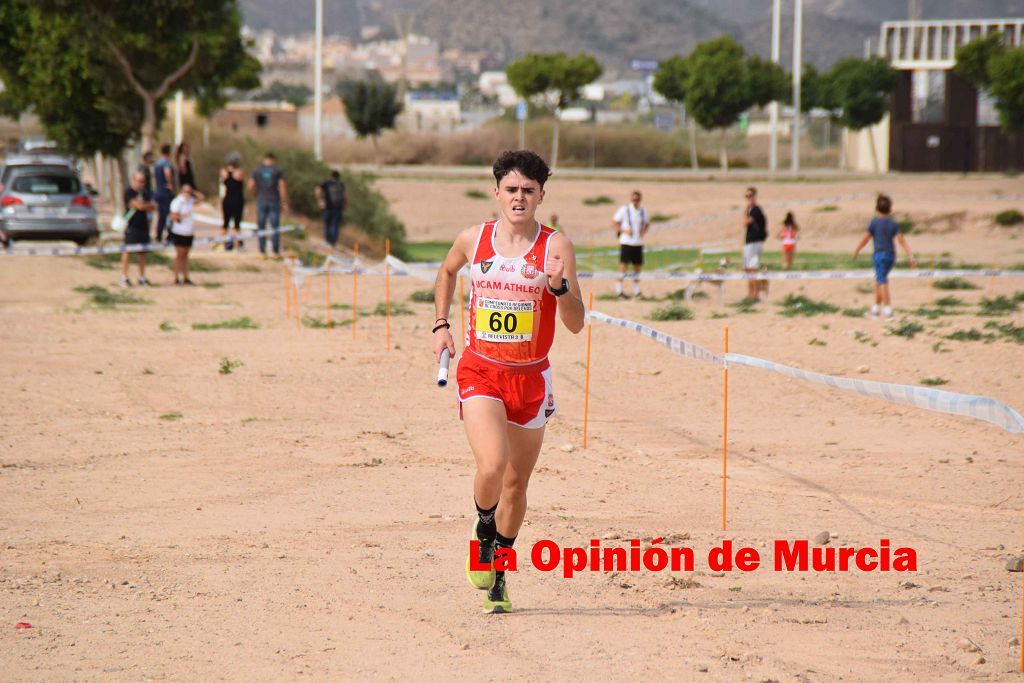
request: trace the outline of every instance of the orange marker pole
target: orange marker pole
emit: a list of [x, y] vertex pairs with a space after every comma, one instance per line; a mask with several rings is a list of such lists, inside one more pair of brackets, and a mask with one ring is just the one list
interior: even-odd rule
[[293, 305], [295, 316], [296, 328], [301, 331], [301, 318], [300, 311], [301, 313], [299, 298], [299, 290], [294, 278], [292, 278], [293, 286], [292, 285], [293, 299]]
[[[390, 267], [387, 259], [385, 262], [385, 297], [386, 319], [385, 333], [386, 349], [390, 351]], [[390, 239], [386, 239], [386, 260], [390, 255]]]
[[291, 293], [289, 283], [289, 268], [286, 262], [283, 266], [283, 289], [285, 297], [285, 309], [286, 319], [289, 319], [291, 314]]
[[326, 277], [325, 301], [326, 311], [326, 328], [329, 329], [332, 327], [331, 320], [331, 281], [330, 262], [325, 263], [326, 269], [325, 273]]
[[353, 270], [353, 286], [352, 321], [353, 339], [357, 338], [356, 337], [357, 309], [357, 291], [358, 269], [359, 244], [356, 240], [354, 247]]
[[[726, 532], [726, 511], [727, 489], [727, 438], [728, 416], [728, 366], [726, 365], [723, 371], [723, 437], [722, 452], [723, 456], [722, 485], [722, 530]], [[726, 326], [724, 332], [724, 348], [726, 355], [728, 352], [728, 327]]]
[[463, 287], [463, 279], [460, 274], [458, 277], [459, 303], [461, 332], [461, 340], [465, 340], [466, 336], [465, 317], [465, 309]]
[[[592, 323], [588, 323], [585, 374], [584, 401], [583, 432], [583, 449], [587, 449], [588, 421], [589, 399], [590, 367], [591, 347]], [[589, 298], [588, 310], [593, 311], [593, 294], [591, 291]]]
[[1021, 630], [1020, 649], [1021, 647], [1020, 658], [1021, 658], [1020, 667], [1021, 672], [1024, 673], [1024, 573], [1022, 573], [1022, 607]]

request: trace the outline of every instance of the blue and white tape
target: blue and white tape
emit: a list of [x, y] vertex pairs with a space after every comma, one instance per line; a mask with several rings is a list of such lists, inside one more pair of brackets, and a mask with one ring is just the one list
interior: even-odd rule
[[[0, 250], [0, 254], [17, 255], [80, 256], [84, 255], [130, 253], [161, 251], [175, 248], [171, 242], [153, 243], [140, 244], [86, 247], [20, 248], [12, 247]], [[194, 240], [193, 246], [224, 243], [252, 237], [264, 237], [279, 233], [283, 233], [301, 229], [301, 226], [294, 225], [249, 232], [241, 235], [198, 238]]]
[[589, 322], [597, 321], [627, 329], [658, 342], [678, 354], [691, 359], [714, 363], [721, 368], [732, 364], [760, 368], [798, 379], [865, 396], [943, 413], [967, 417], [991, 423], [1011, 433], [1024, 433], [1024, 416], [1009, 406], [992, 398], [951, 392], [922, 387], [840, 377], [807, 371], [768, 360], [741, 354], [730, 353], [721, 355], [634, 321], [612, 317], [592, 310], [588, 315]]

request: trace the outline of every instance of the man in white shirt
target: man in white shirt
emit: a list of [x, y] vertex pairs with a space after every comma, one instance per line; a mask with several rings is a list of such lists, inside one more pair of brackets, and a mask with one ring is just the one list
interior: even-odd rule
[[619, 279], [616, 284], [616, 292], [619, 298], [626, 298], [623, 289], [625, 275], [628, 264], [632, 264], [636, 279], [634, 281], [634, 297], [638, 299], [641, 295], [639, 278], [643, 263], [643, 240], [650, 226], [649, 216], [646, 209], [640, 206], [642, 194], [637, 190], [632, 193], [631, 203], [620, 207], [613, 217], [613, 228], [617, 233], [620, 245]]

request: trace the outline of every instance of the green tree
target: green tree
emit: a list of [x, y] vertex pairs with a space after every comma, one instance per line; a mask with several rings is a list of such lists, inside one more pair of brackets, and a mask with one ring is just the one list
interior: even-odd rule
[[267, 87], [259, 91], [252, 96], [253, 101], [283, 101], [288, 102], [297, 107], [301, 107], [305, 105], [313, 94], [313, 90], [304, 84], [286, 84], [279, 80], [276, 80]]
[[728, 160], [725, 137], [725, 129], [737, 122], [739, 115], [749, 107], [748, 75], [743, 48], [731, 38], [724, 36], [699, 44], [688, 57], [689, 73], [686, 90], [686, 105], [688, 111], [702, 128], [709, 130], [720, 129], [720, 162], [722, 170], [728, 170]]
[[968, 80], [980, 89], [986, 90], [993, 96], [1000, 120], [1001, 127], [1008, 132], [1018, 132], [1024, 130], [1024, 49], [1019, 48], [1013, 49], [1006, 47], [1003, 34], [996, 33], [973, 41], [957, 49], [954, 72]]
[[989, 91], [996, 100], [995, 105], [999, 114], [1001, 126], [1007, 131], [1016, 132], [1024, 131], [1024, 49], [1012, 49], [996, 55], [989, 60], [987, 69], [989, 81]]
[[560, 112], [563, 108], [579, 99], [579, 92], [581, 88], [597, 79], [602, 74], [602, 68], [594, 57], [584, 54], [572, 56], [559, 52], [555, 53], [531, 53], [512, 63], [506, 69], [509, 83], [521, 97], [528, 100], [540, 97], [554, 113], [552, 148], [550, 163], [552, 168], [557, 167], [559, 137]]
[[980, 88], [987, 88], [989, 84], [988, 64], [992, 58], [1005, 52], [1006, 50], [1001, 33], [993, 33], [989, 35], [973, 40], [968, 43], [957, 48], [955, 52], [955, 58], [954, 73]]
[[844, 127], [859, 131], [867, 127], [875, 172], [878, 172], [878, 161], [871, 127], [880, 122], [886, 113], [888, 105], [888, 97], [897, 84], [897, 73], [883, 58], [874, 57], [867, 59], [847, 58], [838, 61], [830, 71], [827, 78], [827, 89], [841, 113], [838, 120]]
[[379, 135], [386, 129], [394, 129], [397, 117], [403, 109], [403, 104], [398, 100], [397, 86], [379, 80], [341, 81], [335, 88], [345, 106], [346, 116], [359, 137], [371, 137], [376, 157], [377, 153]]
[[[39, 115], [50, 134], [81, 155], [96, 151], [117, 155], [131, 139], [140, 134], [144, 150], [154, 148], [156, 130], [165, 110], [164, 103], [173, 88], [197, 97], [201, 112], [209, 113], [222, 103], [222, 90], [227, 87], [256, 88], [259, 63], [247, 54], [240, 34], [241, 20], [236, 0], [163, 0], [159, 3], [112, 3], [105, 0], [8, 0], [0, 5], [0, 71], [8, 91], [5, 101], [9, 111], [33, 110]], [[100, 130], [105, 124], [111, 127], [106, 135]]]
[[[653, 89], [667, 100], [681, 105], [685, 104], [687, 86], [689, 74], [686, 58], [679, 55], [675, 55], [659, 63], [659, 68], [653, 79]], [[696, 129], [693, 117], [688, 115], [690, 134], [690, 148], [691, 166], [695, 171], [698, 167], [698, 158], [696, 144]]]

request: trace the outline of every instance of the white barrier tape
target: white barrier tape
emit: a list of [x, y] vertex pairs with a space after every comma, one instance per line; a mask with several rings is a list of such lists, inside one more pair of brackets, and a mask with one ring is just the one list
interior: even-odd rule
[[793, 378], [825, 385], [837, 389], [892, 402], [944, 413], [969, 417], [988, 422], [1012, 433], [1024, 433], [1024, 416], [1005, 404], [991, 398], [957, 393], [921, 387], [839, 377], [807, 371], [760, 358], [730, 353], [724, 356], [727, 363], [759, 368], [779, 373]]
[[792, 378], [816, 383], [844, 391], [933, 411], [973, 418], [991, 423], [1011, 433], [1024, 433], [1024, 416], [1009, 406], [992, 398], [956, 393], [921, 387], [839, 377], [807, 371], [760, 358], [732, 353], [722, 356], [690, 343], [636, 322], [612, 317], [592, 310], [588, 315], [588, 322], [595, 320], [627, 329], [655, 340], [675, 352], [689, 358], [711, 362], [723, 367], [730, 363], [769, 370]]
[[[209, 225], [214, 225], [223, 227], [223, 220], [218, 220], [214, 217], [198, 213], [193, 213], [193, 219], [199, 222]], [[245, 231], [254, 231], [259, 227], [256, 223], [245, 221], [240, 221], [240, 228]]]
[[613, 317], [596, 311], [592, 311], [587, 314], [589, 319], [595, 320], [627, 329], [647, 337], [665, 346], [676, 353], [692, 359], [715, 363], [724, 368], [724, 358], [704, 348], [633, 321]]
[[[170, 250], [175, 247], [171, 242], [154, 243], [126, 245], [64, 248], [13, 248], [0, 249], [0, 254], [17, 255], [28, 255], [69, 256], [103, 254], [130, 253]], [[243, 238], [271, 236], [276, 232], [283, 233], [300, 229], [302, 226], [284, 226], [279, 228], [273, 228], [246, 234]], [[218, 236], [194, 239], [193, 246], [223, 243], [236, 240], [239, 236]]]
[[[874, 270], [846, 271], [820, 271], [738, 273], [726, 273], [704, 272], [680, 273], [644, 272], [638, 276], [633, 273], [624, 275], [628, 279], [653, 280], [683, 280], [706, 281], [745, 280], [793, 280], [868, 279], [874, 278]], [[914, 269], [890, 271], [889, 278], [930, 278], [964, 276], [987, 277], [1024, 277], [1024, 270], [940, 269], [930, 270]], [[624, 276], [614, 271], [577, 272], [578, 279], [618, 279]]]

